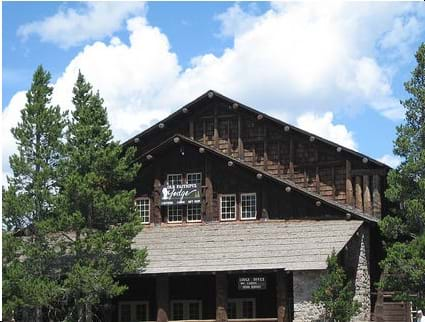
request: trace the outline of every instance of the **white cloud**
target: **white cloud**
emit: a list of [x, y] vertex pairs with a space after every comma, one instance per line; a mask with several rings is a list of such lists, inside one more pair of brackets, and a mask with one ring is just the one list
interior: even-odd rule
[[395, 168], [401, 163], [401, 158], [398, 156], [387, 154], [384, 155], [377, 160], [379, 161], [390, 166], [390, 167]]
[[70, 8], [61, 10], [57, 13], [42, 20], [28, 23], [19, 27], [18, 31], [18, 35], [24, 39], [33, 34], [38, 35], [42, 41], [53, 43], [63, 48], [68, 48], [82, 43], [89, 40], [97, 40], [111, 35], [122, 27], [123, 22], [130, 16], [143, 14], [144, 8], [144, 3], [140, 2], [89, 2], [84, 4], [82, 9], [78, 10]]
[[20, 121], [21, 111], [25, 105], [26, 101], [26, 96], [24, 91], [20, 91], [13, 96], [8, 106], [2, 111], [1, 134], [2, 158], [3, 169], [2, 184], [6, 186], [6, 175], [10, 173], [9, 160], [9, 156], [16, 151], [16, 144], [11, 132], [12, 128], [17, 126], [18, 122]]
[[329, 140], [340, 144], [345, 147], [352, 149], [357, 150], [357, 145], [354, 139], [353, 133], [348, 130], [345, 125], [341, 124], [333, 124], [333, 112], [327, 112], [320, 116], [312, 113], [308, 113], [304, 114], [297, 118], [296, 125], [301, 128], [305, 130], [325, 138]]
[[[343, 124], [333, 124], [333, 113], [354, 114], [362, 109], [373, 108], [386, 117], [398, 120], [402, 115], [400, 107], [392, 92], [390, 66], [385, 65], [377, 58], [384, 56], [384, 51], [377, 52], [377, 44], [395, 28], [394, 19], [408, 15], [414, 15], [417, 10], [424, 11], [424, 7], [410, 4], [390, 3], [333, 3], [325, 5], [314, 3], [294, 3], [274, 4], [272, 8], [262, 15], [244, 13], [236, 5], [220, 16], [224, 22], [226, 15], [239, 19], [238, 23], [223, 25], [222, 32], [234, 36], [234, 44], [219, 56], [206, 53], [193, 59], [189, 68], [183, 69], [171, 49], [167, 36], [141, 17], [127, 19], [127, 28], [129, 35], [129, 45], [125, 44], [116, 36], [105, 42], [99, 41], [88, 45], [75, 56], [55, 84], [53, 101], [65, 109], [71, 108], [72, 89], [79, 68], [104, 98], [115, 137], [125, 140], [199, 95], [210, 88], [288, 122], [295, 122], [304, 128], [349, 147], [357, 148], [352, 133]], [[5, 110], [14, 110], [3, 118], [14, 118], [15, 106], [21, 94], [17, 94]], [[10, 128], [12, 122], [7, 121], [6, 126]], [[69, 16], [65, 10], [62, 16]]]

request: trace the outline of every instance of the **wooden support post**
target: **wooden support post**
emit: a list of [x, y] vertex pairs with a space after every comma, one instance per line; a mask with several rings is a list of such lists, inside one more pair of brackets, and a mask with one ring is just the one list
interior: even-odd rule
[[216, 275], [216, 322], [226, 322], [228, 321], [227, 312], [227, 276], [226, 272], [217, 272]]
[[317, 194], [320, 194], [320, 182], [319, 167], [316, 167], [315, 179], [316, 191]]
[[206, 216], [205, 220], [208, 221], [213, 221], [213, 215], [214, 217], [213, 208], [213, 188], [212, 179], [211, 166], [209, 161], [207, 157], [205, 157], [205, 187], [206, 185], [205, 194], [205, 208], [206, 208], [205, 212]]
[[292, 134], [290, 134], [289, 151], [289, 176], [290, 180], [293, 180], [294, 174], [294, 169], [293, 158], [294, 152], [293, 139]]
[[219, 141], [218, 126], [217, 109], [216, 105], [215, 107], [214, 105], [214, 126], [213, 141], [214, 147], [218, 149], [219, 145]]
[[162, 221], [161, 212], [160, 200], [161, 196], [161, 183], [159, 178], [158, 177], [154, 179], [154, 183], [153, 202], [153, 221], [155, 225], [160, 225]]
[[242, 122], [240, 113], [238, 113], [238, 151], [239, 159], [243, 160], [244, 158], [244, 152], [242, 136]]
[[266, 187], [266, 183], [263, 181], [261, 185], [262, 186], [261, 197], [262, 202], [261, 207], [262, 211], [261, 212], [260, 217], [265, 219], [269, 219], [269, 210], [268, 195]]
[[91, 304], [85, 304], [85, 322], [92, 322], [93, 320], [92, 308]]
[[373, 215], [377, 218], [381, 218], [382, 207], [381, 203], [380, 180], [380, 176], [378, 175], [374, 175], [373, 178], [372, 186], [373, 206]]
[[336, 190], [335, 175], [335, 167], [332, 167], [331, 170], [331, 176], [332, 192], [332, 199], [335, 199], [336, 194]]
[[190, 139], [192, 139], [193, 141], [194, 137], [194, 121], [191, 119], [189, 122], [189, 135]]
[[281, 270], [280, 270], [276, 272], [276, 293], [277, 315], [277, 322], [285, 322], [289, 320], [286, 307], [287, 305], [287, 294], [288, 290], [287, 283], [287, 277], [285, 271]]
[[281, 143], [280, 138], [277, 143], [277, 155], [278, 167], [277, 171], [279, 179], [282, 175], [281, 162], [280, 149], [280, 145]]
[[159, 322], [168, 322], [169, 308], [169, 279], [167, 275], [160, 275], [156, 277], [156, 290], [157, 312], [157, 317], [156, 321]]
[[353, 188], [351, 172], [351, 162], [348, 160], [346, 160], [346, 203], [349, 205], [353, 206], [354, 204], [353, 192]]
[[369, 182], [369, 177], [370, 176], [367, 175], [363, 176], [363, 198], [364, 208], [364, 212], [368, 214], [372, 214], [372, 204], [370, 191]]
[[[303, 176], [303, 187], [307, 189], [308, 185], [307, 169], [305, 168], [304, 167]], [[300, 169], [299, 170], [300, 172]]]
[[206, 121], [204, 118], [203, 123], [203, 140], [202, 138], [203, 144], [207, 144], [207, 140], [206, 129]]
[[361, 176], [356, 176], [355, 179], [355, 205], [357, 209], [363, 210], [363, 206], [362, 189], [362, 180]]
[[263, 168], [266, 172], [268, 169], [268, 150], [267, 152], [268, 146], [268, 133], [267, 128], [265, 122], [263, 122], [264, 132], [263, 130], [264, 135], [263, 146], [263, 154], [264, 164]]

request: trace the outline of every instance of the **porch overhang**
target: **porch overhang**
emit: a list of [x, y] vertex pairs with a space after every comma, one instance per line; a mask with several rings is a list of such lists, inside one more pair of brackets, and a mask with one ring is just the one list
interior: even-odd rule
[[148, 253], [148, 266], [142, 270], [142, 274], [201, 273], [206, 272], [264, 270], [283, 269], [288, 271], [311, 270], [322, 270], [327, 268], [326, 260], [333, 250], [338, 254], [353, 236], [364, 222], [360, 220], [269, 220], [265, 221], [229, 222], [179, 225], [168, 224], [157, 226], [148, 226], [134, 239], [134, 248], [146, 248]]

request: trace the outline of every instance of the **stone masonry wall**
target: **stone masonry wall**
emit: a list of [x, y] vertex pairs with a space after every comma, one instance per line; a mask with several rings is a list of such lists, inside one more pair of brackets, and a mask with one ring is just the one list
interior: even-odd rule
[[371, 289], [369, 251], [370, 247], [369, 242], [370, 240], [368, 227], [363, 226], [348, 244], [345, 258], [346, 266], [349, 276], [354, 280], [355, 294], [354, 299], [358, 301], [361, 304], [360, 313], [351, 320], [354, 322], [363, 322], [370, 321], [371, 303], [370, 293]]
[[294, 271], [293, 274], [294, 318], [293, 322], [310, 322], [314, 321], [319, 320], [323, 312], [322, 308], [317, 305], [312, 303], [312, 294], [314, 290], [318, 287], [321, 275], [325, 271]]

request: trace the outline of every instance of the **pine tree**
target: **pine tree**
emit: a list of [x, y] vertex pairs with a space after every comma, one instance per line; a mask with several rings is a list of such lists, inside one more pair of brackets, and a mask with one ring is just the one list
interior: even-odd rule
[[[389, 187], [384, 194], [395, 206], [390, 212], [380, 223], [381, 230], [386, 240], [387, 258], [380, 264], [384, 271], [384, 276], [380, 286], [386, 290], [393, 290], [397, 292], [399, 298], [409, 299], [418, 304], [425, 305], [425, 296], [422, 291], [425, 286], [422, 281], [417, 280], [425, 275], [423, 260], [425, 256], [424, 244], [425, 224], [425, 42], [419, 48], [416, 54], [417, 66], [413, 71], [411, 79], [404, 84], [406, 90], [411, 96], [401, 103], [406, 110], [405, 123], [397, 127], [397, 137], [394, 143], [394, 153], [402, 158], [402, 162], [395, 170], [391, 170], [388, 176]], [[413, 297], [408, 295], [417, 294]]]
[[11, 131], [17, 143], [17, 152], [10, 157], [10, 164], [13, 174], [8, 178], [8, 189], [3, 188], [3, 262], [3, 301], [5, 316], [12, 316], [15, 310], [21, 309], [33, 310], [37, 308], [40, 315], [40, 307], [45, 306], [57, 295], [58, 291], [57, 275], [48, 264], [57, 256], [56, 252], [47, 246], [46, 232], [39, 225], [42, 221], [47, 220], [53, 216], [53, 207], [57, 193], [57, 165], [61, 156], [63, 132], [65, 122], [58, 106], [51, 106], [52, 88], [49, 83], [51, 76], [40, 65], [34, 73], [31, 86], [26, 95], [27, 102], [21, 113], [21, 122]]
[[69, 307], [66, 318], [70, 321], [82, 316], [86, 316], [86, 321], [90, 321], [91, 309], [102, 301], [121, 294], [126, 288], [114, 278], [123, 273], [134, 272], [145, 264], [145, 252], [132, 249], [131, 244], [133, 239], [142, 227], [134, 208], [134, 190], [129, 191], [128, 187], [132, 185], [140, 165], [133, 163], [135, 149], [129, 149], [124, 152], [118, 142], [113, 141], [112, 133], [107, 118], [107, 112], [98, 93], [93, 93], [92, 87], [80, 72], [73, 91], [73, 102], [75, 106], [67, 137], [66, 156], [60, 166], [62, 175], [58, 208], [60, 212], [60, 219], [54, 222], [57, 231], [61, 231], [70, 238], [64, 240], [64, 246], [67, 250], [68, 258], [63, 283]]
[[351, 290], [352, 286], [347, 280], [346, 274], [339, 264], [334, 251], [327, 259], [327, 268], [326, 272], [322, 277], [320, 281], [319, 286], [313, 293], [313, 302], [317, 304], [322, 305], [325, 311], [325, 317], [326, 321], [339, 322], [348, 322], [359, 311], [360, 305], [357, 301], [353, 300], [354, 292]]

